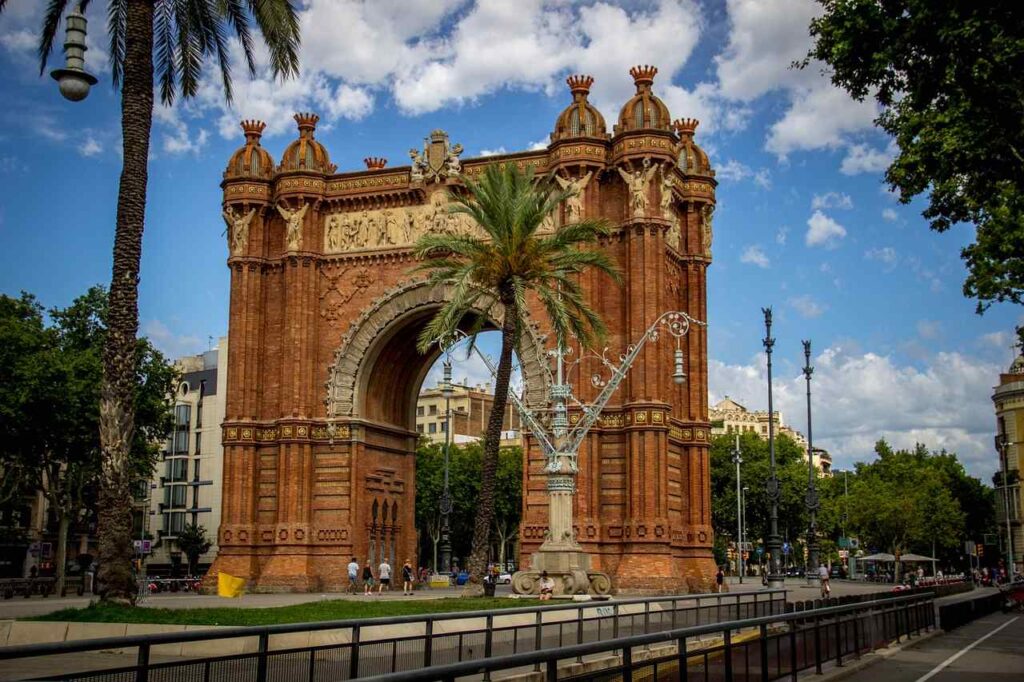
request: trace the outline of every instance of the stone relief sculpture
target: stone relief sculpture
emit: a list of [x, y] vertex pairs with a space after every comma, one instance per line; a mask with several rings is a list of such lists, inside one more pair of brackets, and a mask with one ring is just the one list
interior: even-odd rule
[[593, 172], [591, 171], [584, 176], [574, 179], [567, 179], [556, 175], [555, 179], [561, 188], [566, 191], [571, 190], [574, 194], [565, 200], [566, 210], [566, 219], [567, 223], [577, 222], [583, 218], [583, 193], [592, 176]]
[[630, 191], [630, 204], [633, 217], [643, 217], [646, 213], [648, 203], [647, 192], [647, 186], [657, 167], [651, 165], [650, 158], [644, 158], [642, 168], [631, 172], [619, 167], [618, 171]]
[[680, 247], [681, 234], [680, 229], [680, 216], [669, 208], [671, 224], [669, 229], [666, 234], [667, 244], [678, 251]]
[[425, 174], [428, 168], [427, 162], [424, 156], [416, 148], [412, 148], [408, 151], [412, 162], [411, 165], [410, 177], [413, 182], [419, 182], [424, 180]]
[[342, 247], [342, 234], [341, 221], [338, 215], [332, 215], [327, 218], [325, 232], [325, 244], [324, 249], [328, 252], [339, 251]]
[[442, 130], [434, 130], [424, 141], [424, 147], [422, 152], [414, 148], [409, 150], [411, 165], [410, 177], [413, 182], [440, 182], [444, 179], [454, 177], [461, 173], [461, 162], [459, 158], [464, 149], [461, 144], [451, 145], [447, 134]]
[[294, 251], [301, 249], [302, 233], [302, 221], [309, 207], [309, 203], [304, 203], [301, 208], [294, 210], [289, 210], [284, 204], [280, 203], [276, 206], [278, 212], [285, 221], [286, 225], [286, 238], [287, 250]]
[[232, 255], [238, 255], [242, 253], [247, 245], [249, 226], [256, 213], [256, 209], [254, 208], [244, 215], [236, 211], [234, 207], [228, 206], [226, 210], [222, 214], [227, 225], [227, 239], [229, 250]]
[[659, 167], [661, 175], [661, 187], [660, 206], [663, 218], [671, 220], [673, 219], [672, 205], [673, 201], [673, 192], [676, 180], [673, 168], [671, 164], [666, 164]]
[[713, 214], [715, 209], [714, 205], [707, 204], [701, 208], [701, 219], [703, 242], [703, 255], [707, 257], [711, 257], [711, 249], [713, 237]]

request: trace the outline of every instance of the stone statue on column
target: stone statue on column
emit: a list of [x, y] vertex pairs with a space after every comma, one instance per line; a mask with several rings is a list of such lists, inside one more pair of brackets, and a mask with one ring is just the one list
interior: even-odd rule
[[256, 208], [251, 209], [247, 214], [243, 215], [235, 210], [234, 206], [228, 206], [222, 215], [227, 225], [227, 238], [230, 254], [237, 255], [241, 254], [248, 242], [248, 236], [249, 226], [256, 213]]
[[286, 224], [286, 238], [287, 250], [294, 251], [301, 249], [302, 237], [302, 221], [309, 207], [309, 203], [304, 203], [301, 208], [294, 210], [290, 210], [284, 204], [280, 203], [276, 207], [278, 212], [284, 220]]
[[716, 206], [709, 204], [705, 204], [701, 209], [701, 220], [703, 243], [703, 255], [707, 257], [711, 257], [711, 249], [713, 237], [713, 214]]
[[645, 157], [642, 164], [642, 168], [635, 171], [627, 171], [620, 167], [617, 170], [629, 189], [630, 193], [630, 204], [633, 217], [641, 217], [645, 216], [648, 204], [647, 187], [657, 167], [652, 165], [649, 157]]
[[673, 192], [676, 181], [673, 164], [665, 164], [660, 166], [661, 180], [661, 187], [660, 206], [663, 218], [669, 220], [673, 219], [672, 205], [673, 201]]
[[572, 194], [565, 200], [566, 210], [566, 222], [569, 223], [577, 222], [583, 218], [583, 193], [592, 176], [592, 170], [583, 176], [575, 179], [567, 179], [556, 175], [555, 179], [561, 188], [566, 191], [572, 191]]

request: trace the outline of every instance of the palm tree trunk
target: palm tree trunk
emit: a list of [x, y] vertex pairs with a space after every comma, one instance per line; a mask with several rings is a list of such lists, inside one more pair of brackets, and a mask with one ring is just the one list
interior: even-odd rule
[[100, 405], [100, 434], [103, 459], [98, 509], [99, 573], [100, 593], [103, 600], [133, 603], [136, 592], [131, 569], [133, 550], [131, 539], [132, 515], [131, 476], [129, 462], [134, 429], [135, 351], [138, 323], [138, 286], [148, 178], [148, 161], [153, 105], [153, 28], [154, 8], [152, 0], [128, 0], [126, 21], [122, 103], [123, 165], [119, 188], [107, 324], [108, 330], [104, 351], [104, 371]]
[[62, 508], [58, 508], [57, 512], [58, 516], [58, 525], [57, 542], [55, 562], [55, 581], [54, 594], [58, 597], [63, 596], [63, 590], [66, 577], [67, 551], [67, 545], [70, 523], [70, 519], [66, 510]]
[[482, 579], [485, 574], [495, 512], [495, 482], [500, 446], [500, 438], [507, 401], [512, 365], [512, 353], [515, 346], [519, 312], [511, 292], [502, 292], [501, 300], [504, 305], [504, 321], [502, 327], [502, 344], [496, 379], [494, 400], [489, 417], [485, 436], [480, 489], [475, 519], [471, 554], [468, 562], [469, 580], [464, 591], [464, 596], [477, 596], [483, 593]]

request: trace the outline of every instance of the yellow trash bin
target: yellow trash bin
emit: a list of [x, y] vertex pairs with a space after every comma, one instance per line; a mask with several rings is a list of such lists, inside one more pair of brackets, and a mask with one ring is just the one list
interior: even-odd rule
[[240, 597], [243, 593], [245, 585], [245, 579], [229, 575], [221, 571], [218, 575], [218, 596], [228, 598], [235, 598]]

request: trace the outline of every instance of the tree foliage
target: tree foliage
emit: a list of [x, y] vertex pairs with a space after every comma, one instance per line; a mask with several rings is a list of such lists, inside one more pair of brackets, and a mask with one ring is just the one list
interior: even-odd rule
[[[102, 287], [94, 287], [66, 308], [45, 311], [30, 293], [17, 298], [0, 295], [0, 462], [6, 495], [19, 495], [42, 490], [60, 525], [57, 553], [58, 578], [62, 575], [65, 539], [69, 528], [86, 511], [95, 507], [100, 466], [99, 409], [103, 346], [106, 334], [107, 297]], [[131, 449], [130, 468], [136, 480], [149, 478], [160, 441], [170, 431], [171, 417], [170, 395], [176, 378], [173, 368], [147, 340], [139, 339], [136, 345], [136, 389], [133, 397], [139, 425]]]
[[188, 574], [196, 575], [199, 558], [211, 549], [212, 543], [204, 526], [189, 523], [179, 534], [176, 540], [178, 548], [184, 553], [188, 560]]
[[860, 100], [873, 96], [883, 108], [876, 124], [893, 136], [900, 151], [885, 175], [904, 203], [927, 191], [929, 204], [923, 214], [940, 233], [961, 222], [976, 225], [975, 241], [961, 252], [968, 269], [963, 293], [978, 300], [979, 314], [996, 301], [1022, 302], [1024, 298], [1024, 125], [1024, 14], [1015, 2], [967, 2], [963, 0], [819, 0], [825, 13], [811, 22], [810, 31], [815, 42], [803, 66], [812, 58], [827, 63], [832, 82]]

